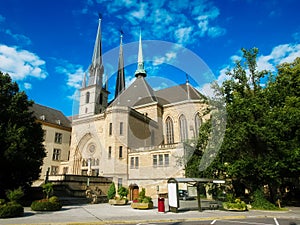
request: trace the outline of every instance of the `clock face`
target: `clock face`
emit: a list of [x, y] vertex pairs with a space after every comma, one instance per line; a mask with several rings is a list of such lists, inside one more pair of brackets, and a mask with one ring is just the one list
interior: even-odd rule
[[90, 144], [88, 148], [88, 151], [93, 154], [96, 150], [96, 148], [95, 144]]

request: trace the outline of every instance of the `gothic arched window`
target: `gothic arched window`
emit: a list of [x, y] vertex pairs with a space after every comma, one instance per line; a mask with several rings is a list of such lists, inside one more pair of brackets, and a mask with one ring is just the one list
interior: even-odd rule
[[199, 111], [195, 116], [195, 126], [196, 136], [197, 138], [199, 134], [199, 130], [201, 126], [202, 120], [200, 116], [200, 115]]
[[89, 103], [90, 97], [90, 92], [87, 92], [86, 95], [86, 100], [85, 98], [86, 101], [84, 102]]
[[167, 117], [166, 122], [166, 136], [167, 144], [171, 144], [174, 143], [174, 138], [173, 123], [172, 119], [169, 117]]
[[182, 115], [179, 117], [180, 133], [180, 138], [181, 142], [182, 142], [188, 139], [188, 134], [187, 123], [186, 119], [184, 115]]

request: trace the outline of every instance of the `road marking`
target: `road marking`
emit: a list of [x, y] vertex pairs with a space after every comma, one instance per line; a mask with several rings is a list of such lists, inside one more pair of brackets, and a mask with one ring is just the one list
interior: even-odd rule
[[214, 220], [209, 224], [215, 224], [216, 220]]
[[[228, 222], [242, 224], [246, 224], [261, 225], [274, 225], [272, 224], [266, 223], [252, 222], [248, 222], [238, 221], [228, 220], [224, 220], [222, 221]], [[275, 224], [278, 225], [280, 224]]]
[[156, 224], [150, 223], [139, 223], [136, 225], [154, 225]]
[[280, 225], [276, 218], [274, 218], [274, 221], [276, 225]]

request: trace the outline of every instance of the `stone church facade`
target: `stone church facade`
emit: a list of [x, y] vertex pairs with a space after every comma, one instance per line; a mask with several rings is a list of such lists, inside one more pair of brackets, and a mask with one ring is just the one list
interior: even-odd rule
[[68, 174], [112, 177], [115, 184], [126, 186], [135, 185], [146, 188], [147, 194], [152, 195], [158, 192], [167, 192], [167, 180], [171, 177], [185, 177], [184, 164], [185, 153], [184, 142], [190, 139], [196, 138], [202, 122], [208, 118], [203, 116], [208, 106], [205, 97], [198, 92], [188, 81], [184, 84], [175, 86], [160, 90], [154, 91], [147, 81], [147, 74], [144, 69], [141, 34], [139, 42], [137, 69], [135, 73], [136, 79], [129, 87], [125, 88], [124, 60], [121, 35], [118, 70], [116, 85], [115, 98], [108, 103], [108, 96], [107, 83], [103, 81], [104, 69], [102, 58], [101, 19], [99, 22], [92, 60], [89, 71], [84, 78], [80, 92], [80, 104], [78, 117], [73, 118], [69, 161], [68, 166]]

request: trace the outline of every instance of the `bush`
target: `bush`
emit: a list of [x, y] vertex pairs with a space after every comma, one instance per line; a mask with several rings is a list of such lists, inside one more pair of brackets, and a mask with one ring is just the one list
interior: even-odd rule
[[252, 208], [257, 209], [271, 210], [275, 210], [278, 209], [277, 207], [266, 199], [262, 190], [256, 190], [253, 195], [253, 202], [251, 204]]
[[59, 198], [57, 196], [53, 196], [49, 198], [48, 201], [52, 203], [59, 203]]
[[24, 193], [22, 189], [21, 188], [20, 186], [18, 189], [10, 190], [6, 191], [6, 195], [7, 197], [10, 201], [11, 202], [16, 202], [25, 195], [24, 194]]
[[118, 190], [118, 193], [120, 197], [120, 199], [126, 198], [128, 194], [128, 189], [124, 187], [120, 187]]
[[243, 201], [241, 201], [241, 200], [237, 198], [236, 200], [235, 198], [235, 202], [223, 202], [223, 208], [228, 210], [232, 210], [243, 211], [247, 210], [247, 204]]
[[24, 212], [24, 210], [23, 206], [17, 203], [9, 203], [0, 206], [0, 218], [7, 218], [23, 216]]
[[108, 194], [107, 195], [108, 199], [113, 199], [114, 198], [116, 194], [115, 184], [113, 181], [112, 184], [110, 186], [108, 190]]
[[139, 194], [138, 201], [140, 203], [148, 203], [152, 202], [152, 198], [148, 196], [146, 196], [146, 193], [145, 188], [142, 188], [142, 190]]
[[56, 196], [54, 196], [50, 197], [52, 198], [39, 200], [32, 202], [31, 207], [32, 210], [37, 211], [56, 211], [61, 209], [62, 208], [62, 204], [61, 204]]
[[152, 200], [152, 198], [148, 196], [145, 196], [142, 201], [142, 203], [150, 203]]
[[5, 199], [0, 199], [0, 206], [5, 204], [6, 200], [5, 202]]

